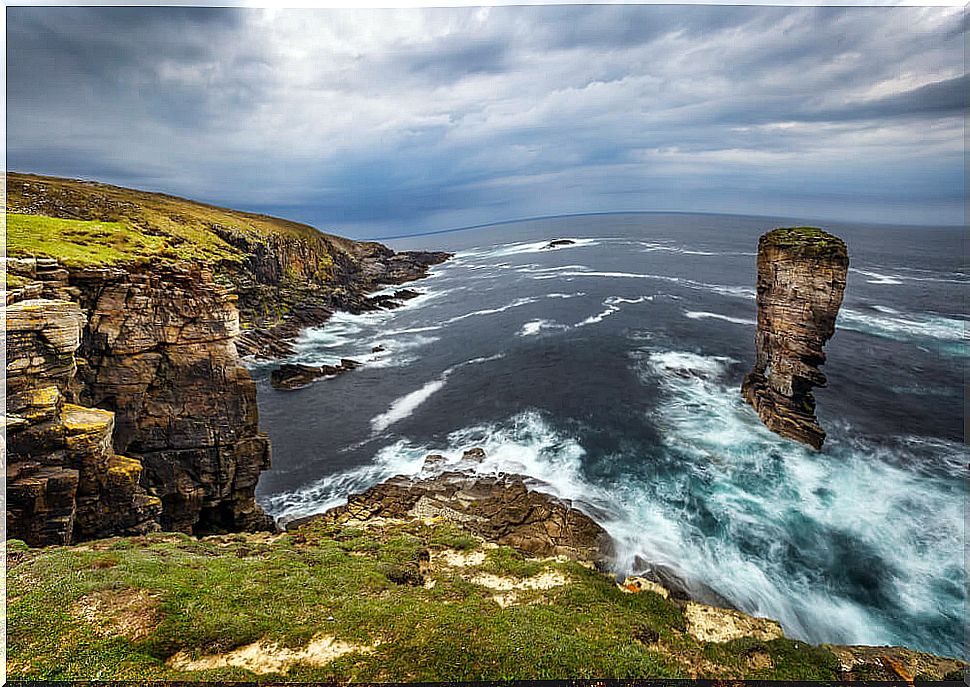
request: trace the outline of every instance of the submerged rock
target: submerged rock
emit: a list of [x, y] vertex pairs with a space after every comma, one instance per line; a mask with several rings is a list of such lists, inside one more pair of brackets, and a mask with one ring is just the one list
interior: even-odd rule
[[754, 369], [745, 377], [741, 390], [744, 397], [754, 408], [765, 425], [777, 434], [821, 449], [826, 435], [815, 417], [815, 400], [811, 389], [826, 386], [826, 378], [818, 369], [825, 361], [823, 346], [834, 334], [837, 315], [843, 299], [849, 260], [845, 242], [819, 229], [808, 227], [779, 228], [763, 235], [759, 241], [757, 291], [758, 319], [756, 339], [757, 358]]
[[548, 250], [575, 244], [575, 241], [570, 239], [559, 239], [551, 241], [544, 246], [542, 246], [541, 250]]
[[282, 365], [271, 373], [270, 381], [274, 388], [282, 390], [291, 390], [303, 388], [319, 378], [338, 375], [357, 368], [362, 363], [349, 359], [342, 359], [339, 365], [331, 365], [313, 366], [287, 363]]

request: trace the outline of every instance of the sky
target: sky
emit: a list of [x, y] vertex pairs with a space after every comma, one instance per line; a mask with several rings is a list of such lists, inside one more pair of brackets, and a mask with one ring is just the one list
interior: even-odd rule
[[964, 113], [969, 84], [963, 57], [969, 15], [960, 7], [795, 7], [668, 5], [553, 5], [516, 7], [366, 10], [157, 7], [7, 7], [7, 167], [11, 170], [91, 179], [291, 218], [355, 238], [392, 236], [549, 215], [620, 211], [712, 212], [907, 224], [962, 224], [964, 219]]

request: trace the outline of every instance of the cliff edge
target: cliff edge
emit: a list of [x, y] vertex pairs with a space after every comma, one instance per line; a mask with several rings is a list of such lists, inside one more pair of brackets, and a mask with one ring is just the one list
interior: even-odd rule
[[815, 415], [816, 402], [811, 389], [826, 386], [826, 378], [819, 368], [825, 361], [824, 346], [834, 333], [837, 315], [843, 299], [849, 261], [846, 245], [842, 240], [816, 227], [777, 228], [760, 237], [758, 252], [756, 362], [754, 368], [744, 379], [741, 390], [744, 397], [754, 408], [765, 425], [779, 435], [799, 441], [820, 450], [826, 435]]

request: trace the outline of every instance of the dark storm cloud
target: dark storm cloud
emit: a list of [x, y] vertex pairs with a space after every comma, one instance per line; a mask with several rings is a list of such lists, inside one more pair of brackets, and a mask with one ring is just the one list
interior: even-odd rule
[[943, 115], [962, 116], [966, 110], [968, 94], [970, 90], [970, 78], [965, 75], [928, 84], [911, 90], [852, 106], [830, 113], [820, 113], [819, 117], [827, 119], [874, 119], [892, 117], [938, 117]]
[[[105, 179], [258, 210], [283, 209], [296, 218], [354, 233], [391, 233], [562, 212], [663, 209], [800, 214], [849, 212], [866, 219], [898, 219], [902, 203], [910, 221], [953, 222], [962, 208], [962, 122], [968, 84], [963, 62], [966, 13], [938, 8], [803, 8], [706, 6], [576, 6], [339, 11], [178, 8], [8, 8], [8, 164], [13, 169]], [[892, 217], [880, 214], [888, 196], [896, 198]]]

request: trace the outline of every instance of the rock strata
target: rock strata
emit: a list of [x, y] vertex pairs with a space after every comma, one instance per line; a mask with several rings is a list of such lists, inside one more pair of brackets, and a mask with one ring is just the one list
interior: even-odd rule
[[150, 270], [89, 269], [72, 271], [71, 284], [80, 290], [79, 302], [88, 315], [80, 351], [86, 363], [79, 375], [83, 382], [79, 397], [84, 404], [115, 411], [117, 424], [113, 439], [115, 450], [139, 457], [146, 469], [142, 482], [161, 499], [164, 507], [160, 520], [163, 529], [198, 533], [273, 528], [272, 523], [255, 502], [254, 493], [259, 473], [270, 466], [269, 436], [259, 430], [255, 386], [234, 345], [240, 330], [235, 296], [213, 281], [211, 273], [194, 265], [157, 267]]
[[5, 419], [7, 434], [7, 535], [35, 545], [67, 544], [77, 539], [112, 534], [141, 534], [157, 530], [162, 503], [140, 485], [143, 467], [139, 460], [116, 454], [112, 442], [116, 415], [109, 411], [84, 407], [69, 402], [77, 390], [78, 352], [85, 318], [76, 302], [32, 299], [11, 304], [6, 310], [7, 382], [7, 405]]
[[780, 435], [820, 449], [826, 436], [815, 415], [816, 402], [811, 389], [826, 386], [826, 378], [818, 368], [825, 362], [824, 345], [834, 333], [837, 315], [843, 299], [849, 260], [846, 247], [842, 240], [819, 229], [803, 227], [777, 229], [763, 235], [759, 241], [757, 291], [758, 318], [756, 340], [757, 357], [754, 368], [743, 380], [742, 394], [768, 428]]
[[533, 556], [565, 556], [582, 560], [603, 560], [612, 554], [612, 543], [606, 531], [589, 517], [567, 502], [531, 489], [523, 476], [502, 474], [494, 475], [476, 474], [465, 461], [476, 462], [484, 458], [484, 451], [472, 448], [460, 462], [450, 466], [441, 455], [429, 456], [426, 463], [427, 470], [417, 477], [397, 476], [361, 493], [349, 496], [347, 504], [320, 515], [293, 521], [286, 526], [290, 530], [317, 517], [334, 524], [377, 519], [442, 518], [456, 522], [463, 528], [491, 542], [510, 546]]

